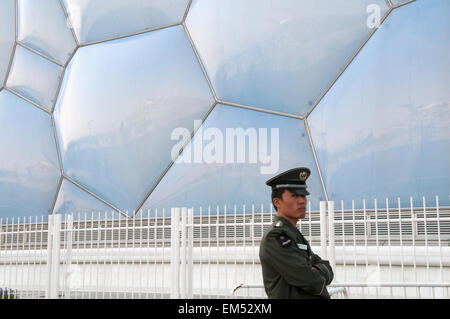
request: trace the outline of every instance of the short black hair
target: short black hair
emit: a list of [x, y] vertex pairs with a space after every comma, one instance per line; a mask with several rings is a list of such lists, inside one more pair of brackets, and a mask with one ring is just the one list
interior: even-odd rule
[[272, 192], [271, 197], [272, 201], [272, 205], [273, 205], [276, 211], [277, 211], [277, 207], [273, 204], [273, 199], [276, 198], [280, 198], [281, 200], [282, 196], [282, 195], [286, 189], [284, 188], [280, 188], [282, 189], [273, 189]]

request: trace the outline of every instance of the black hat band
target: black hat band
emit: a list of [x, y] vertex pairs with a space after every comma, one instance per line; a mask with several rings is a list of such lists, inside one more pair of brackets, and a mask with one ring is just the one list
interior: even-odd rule
[[307, 187], [306, 185], [290, 184], [278, 184], [280, 185], [275, 185], [275, 188], [299, 188], [306, 189]]

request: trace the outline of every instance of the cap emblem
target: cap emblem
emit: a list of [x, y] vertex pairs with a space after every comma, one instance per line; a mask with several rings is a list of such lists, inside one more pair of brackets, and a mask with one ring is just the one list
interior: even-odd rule
[[308, 176], [307, 172], [303, 171], [301, 173], [300, 171], [299, 177], [300, 181], [304, 182], [307, 178]]

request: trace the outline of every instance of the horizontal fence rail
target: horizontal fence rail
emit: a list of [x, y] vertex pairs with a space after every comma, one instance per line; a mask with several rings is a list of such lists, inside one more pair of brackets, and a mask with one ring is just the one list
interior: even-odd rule
[[[0, 218], [0, 293], [11, 298], [250, 298], [266, 298], [258, 254], [260, 241], [276, 214], [271, 205], [254, 205], [250, 207], [225, 206], [205, 209], [199, 208], [160, 210], [141, 211], [128, 219], [111, 212], [76, 213], [72, 215], [18, 218]], [[409, 207], [401, 207], [399, 199], [396, 203], [374, 201], [371, 209], [366, 209], [368, 202], [362, 201], [357, 209], [354, 201], [350, 207], [344, 207], [344, 202], [322, 202], [320, 211], [308, 209], [307, 216], [296, 225], [310, 242], [314, 252], [329, 260], [335, 270], [335, 279], [329, 288], [336, 291], [334, 298], [448, 298], [450, 278], [450, 206], [440, 205], [437, 197], [432, 206], [413, 207], [411, 198]], [[54, 221], [55, 216], [59, 216], [60, 221]], [[242, 287], [233, 293], [236, 286]]]

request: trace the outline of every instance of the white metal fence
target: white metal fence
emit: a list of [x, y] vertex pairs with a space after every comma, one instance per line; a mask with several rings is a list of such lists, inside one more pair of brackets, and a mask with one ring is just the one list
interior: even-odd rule
[[[126, 219], [111, 212], [48, 216], [48, 221], [41, 218], [0, 219], [0, 293], [16, 298], [254, 298], [266, 297], [262, 284], [262, 275], [258, 256], [260, 240], [264, 231], [272, 222], [275, 213], [270, 206], [218, 207], [214, 209], [179, 209], [139, 212], [134, 219]], [[450, 206], [440, 206], [437, 198], [433, 205], [412, 206], [400, 208], [400, 201], [394, 204], [384, 201], [382, 209], [375, 200], [372, 209], [366, 209], [367, 203], [363, 201], [357, 210], [354, 201], [348, 210], [343, 203], [321, 202], [319, 211], [309, 210], [305, 219], [296, 225], [309, 240], [314, 251], [331, 262], [335, 271], [335, 279], [330, 288], [335, 298], [448, 298], [450, 283]]]

